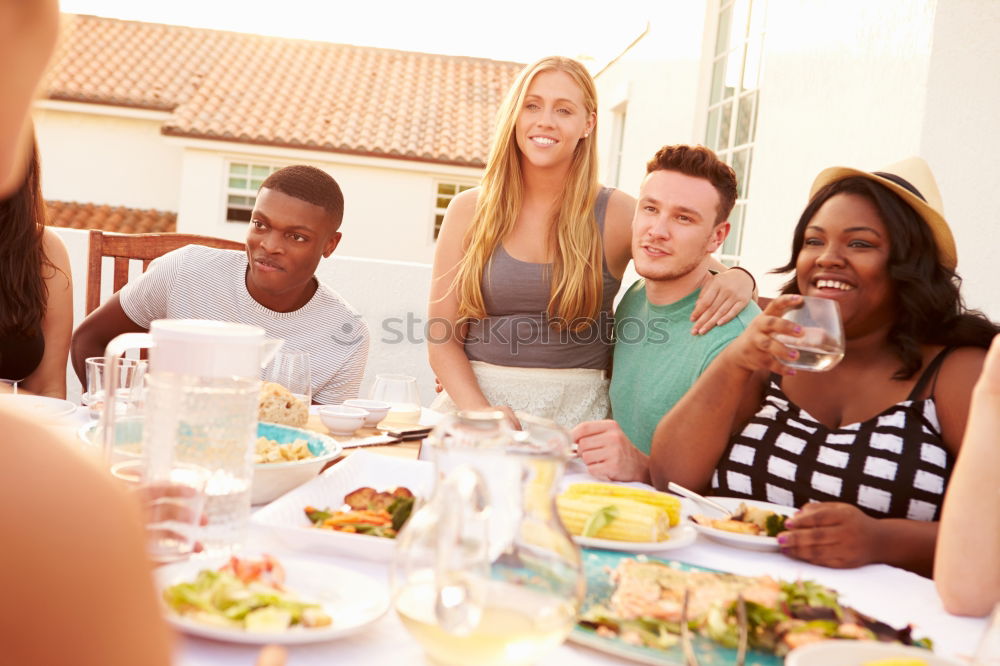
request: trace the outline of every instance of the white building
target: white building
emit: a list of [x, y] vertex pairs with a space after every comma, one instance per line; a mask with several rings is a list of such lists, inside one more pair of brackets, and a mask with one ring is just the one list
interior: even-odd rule
[[915, 154], [927, 160], [936, 175], [956, 241], [966, 302], [1000, 321], [1000, 300], [993, 254], [1000, 249], [1000, 232], [993, 199], [998, 184], [1000, 139], [995, 123], [1000, 102], [1000, 2], [985, 0], [690, 0], [661, 3], [646, 32], [625, 52], [596, 76], [601, 103], [599, 118], [603, 178], [634, 195], [645, 173], [644, 164], [661, 144], [702, 143], [718, 151], [737, 171], [741, 196], [733, 216], [734, 230], [723, 252], [758, 276], [762, 294], [774, 295], [783, 278], [766, 273], [789, 259], [792, 229], [806, 203], [811, 180], [825, 167], [839, 165], [874, 170]]
[[493, 113], [521, 65], [481, 59], [415, 53], [81, 16], [65, 15], [60, 42], [35, 113], [45, 199], [176, 213], [176, 231], [242, 240], [257, 187], [270, 171], [293, 163], [308, 163], [331, 172], [345, 192], [346, 208], [339, 254], [391, 260], [431, 262], [436, 225], [453, 193], [478, 183], [491, 137]]

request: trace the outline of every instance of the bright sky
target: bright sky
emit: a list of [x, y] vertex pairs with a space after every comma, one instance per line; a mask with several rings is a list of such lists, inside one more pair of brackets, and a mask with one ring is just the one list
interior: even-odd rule
[[583, 56], [600, 66], [617, 55], [642, 32], [652, 9], [659, 0], [618, 0], [611, 2], [548, 3], [537, 0], [170, 0], [60, 0], [62, 11], [144, 21], [176, 24], [368, 46], [528, 62], [547, 55]]

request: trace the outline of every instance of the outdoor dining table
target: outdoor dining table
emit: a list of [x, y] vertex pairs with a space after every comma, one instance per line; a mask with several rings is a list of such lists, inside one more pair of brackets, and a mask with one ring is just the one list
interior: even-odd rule
[[[651, 556], [744, 575], [766, 575], [785, 580], [810, 579], [837, 590], [843, 603], [896, 627], [913, 624], [915, 637], [931, 637], [937, 654], [959, 658], [971, 656], [987, 625], [986, 619], [958, 617], [945, 612], [932, 580], [889, 565], [870, 565], [853, 569], [829, 569], [789, 558], [777, 552], [762, 552], [733, 548], [700, 536], [691, 546]], [[382, 618], [357, 633], [330, 641], [288, 647], [288, 666], [327, 666], [331, 664], [361, 664], [368, 666], [429, 665], [420, 646], [406, 631], [394, 612], [390, 610]], [[178, 634], [176, 662], [180, 666], [249, 666], [255, 663], [260, 646], [236, 644]], [[332, 564], [389, 584], [388, 564], [345, 556], [319, 555], [290, 550], [272, 538], [262, 526], [251, 523], [250, 535], [244, 551], [250, 553], [267, 552], [279, 558], [286, 556]], [[585, 666], [633, 662], [576, 644], [569, 640], [540, 662], [564, 666]], [[367, 447], [367, 451], [416, 459], [418, 447], [411, 443], [384, 447]], [[565, 482], [594, 481], [579, 460], [568, 463]], [[85, 412], [81, 411], [61, 425], [69, 431], [86, 421]]]
[[[987, 624], [984, 619], [956, 617], [945, 612], [931, 579], [887, 565], [871, 565], [855, 569], [839, 570], [817, 566], [789, 558], [777, 552], [760, 552], [731, 548], [700, 536], [691, 546], [662, 553], [662, 558], [745, 575], [766, 575], [787, 580], [810, 579], [832, 587], [841, 593], [843, 603], [897, 627], [914, 624], [914, 636], [928, 636], [933, 639], [936, 653], [956, 657], [971, 655]], [[329, 642], [289, 647], [289, 666], [356, 664], [370, 666], [429, 665], [419, 645], [406, 631], [392, 610], [360, 633]], [[185, 636], [179, 638], [178, 663], [184, 666], [231, 666], [253, 664], [259, 648]], [[582, 666], [635, 663], [567, 641], [540, 663], [564, 666]], [[389, 584], [388, 564], [339, 556], [310, 556], [296, 551], [295, 557], [319, 560], [358, 572]], [[279, 556], [292, 554], [255, 526], [248, 544], [248, 552], [267, 552]], [[566, 482], [593, 481], [579, 462], [568, 464]]]

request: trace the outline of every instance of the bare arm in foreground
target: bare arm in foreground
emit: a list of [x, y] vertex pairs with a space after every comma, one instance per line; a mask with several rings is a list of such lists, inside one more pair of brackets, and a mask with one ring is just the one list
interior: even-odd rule
[[102, 666], [165, 665], [170, 664], [170, 637], [157, 603], [138, 510], [112, 480], [60, 439], [58, 435], [0, 407], [0, 426], [9, 445], [0, 476], [0, 522], [4, 527], [4, 566], [0, 568], [0, 587], [5, 591], [6, 601], [0, 605], [0, 626], [4, 627], [3, 659], [8, 663], [67, 664]]
[[1000, 599], [1000, 487], [997, 480], [1000, 473], [1000, 335], [994, 339], [982, 372], [973, 392], [972, 403], [961, 451], [947, 491], [938, 538], [934, 576], [938, 591], [948, 612], [962, 615], [986, 615]]

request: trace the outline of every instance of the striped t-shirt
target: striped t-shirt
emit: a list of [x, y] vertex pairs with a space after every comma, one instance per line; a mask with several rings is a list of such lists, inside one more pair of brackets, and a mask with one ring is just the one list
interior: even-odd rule
[[245, 286], [245, 275], [249, 263], [244, 252], [190, 245], [166, 254], [152, 262], [147, 273], [125, 285], [120, 293], [120, 301], [125, 314], [138, 325], [148, 329], [152, 320], [190, 318], [237, 322], [262, 327], [269, 336], [284, 339], [284, 350], [309, 352], [314, 402], [330, 404], [357, 397], [368, 355], [369, 335], [367, 324], [337, 293], [321, 282], [316, 292], [307, 304], [293, 312], [277, 312], [264, 307], [251, 297]]

